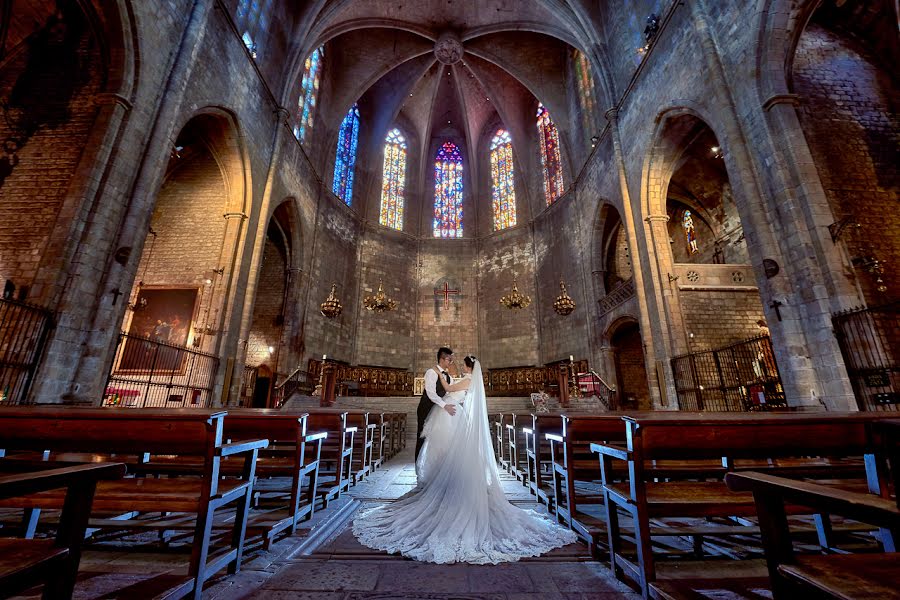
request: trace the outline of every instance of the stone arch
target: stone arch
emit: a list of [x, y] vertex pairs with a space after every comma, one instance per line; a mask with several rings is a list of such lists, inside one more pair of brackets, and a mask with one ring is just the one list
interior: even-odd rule
[[839, 241], [844, 248], [859, 293], [870, 307], [900, 299], [900, 271], [890, 266], [900, 263], [900, 235], [893, 233], [900, 230], [900, 214], [897, 210], [897, 197], [900, 192], [900, 169], [897, 165], [897, 148], [900, 144], [900, 118], [895, 98], [900, 97], [900, 82], [891, 70], [900, 56], [895, 27], [884, 33], [881, 21], [871, 16], [893, 11], [886, 2], [871, 1], [839, 7], [824, 4], [816, 7], [797, 34], [787, 65], [788, 89], [803, 100], [795, 111], [835, 223], [852, 223], [843, 229]]
[[630, 248], [627, 239], [624, 225], [619, 210], [612, 204], [606, 201], [602, 201], [597, 212], [593, 234], [592, 253], [592, 277], [595, 297], [599, 298], [607, 294], [619, 285], [629, 280], [634, 276], [631, 266]]
[[162, 182], [156, 196], [130, 296], [130, 310], [125, 313], [123, 330], [133, 335], [145, 335], [157, 315], [152, 303], [164, 301], [166, 289], [187, 289], [196, 291], [195, 309], [191, 319], [169, 342], [176, 345], [189, 345], [215, 354], [223, 328], [226, 305], [237, 269], [235, 248], [239, 241], [239, 228], [232, 225], [233, 221], [241, 221], [250, 204], [247, 192], [249, 176], [243, 167], [245, 160], [233, 118], [219, 109], [208, 108], [196, 112], [181, 128], [173, 144]]
[[[711, 123], [695, 106], [683, 105], [661, 111], [644, 169], [643, 210], [648, 222], [648, 249], [657, 289], [671, 291], [657, 297], [665, 313], [665, 324], [675, 354], [723, 346], [759, 335], [757, 322], [765, 318], [744, 232], [745, 223], [736, 196], [744, 193], [741, 180], [731, 175], [738, 172], [729, 150], [729, 140], [719, 137]], [[692, 207], [695, 211], [689, 221], [682, 218]], [[711, 319], [724, 327], [712, 328]]]
[[645, 358], [643, 338], [638, 319], [632, 315], [622, 315], [609, 325], [603, 335], [603, 346], [608, 349], [611, 361], [610, 372], [615, 374], [618, 408], [629, 409], [649, 410], [652, 405]]

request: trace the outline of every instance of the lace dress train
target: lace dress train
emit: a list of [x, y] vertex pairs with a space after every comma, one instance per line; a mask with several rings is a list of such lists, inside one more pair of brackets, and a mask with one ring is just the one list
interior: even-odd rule
[[417, 464], [417, 487], [397, 501], [363, 512], [353, 523], [353, 533], [362, 544], [372, 548], [402, 555], [424, 562], [449, 563], [495, 564], [543, 554], [553, 549], [576, 541], [576, 535], [535, 511], [519, 509], [508, 502], [501, 486], [488, 427], [480, 365], [476, 363], [469, 392], [453, 417], [437, 407], [430, 412], [423, 434], [428, 434]]

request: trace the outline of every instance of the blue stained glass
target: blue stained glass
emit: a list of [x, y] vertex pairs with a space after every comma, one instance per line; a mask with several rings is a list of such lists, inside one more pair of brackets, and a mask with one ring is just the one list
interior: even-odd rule
[[352, 193], [354, 177], [354, 171], [357, 149], [359, 125], [359, 110], [355, 103], [350, 109], [341, 124], [337, 144], [333, 180], [333, 193], [342, 198], [349, 207], [352, 203]]
[[381, 225], [403, 231], [404, 193], [407, 156], [407, 144], [401, 132], [395, 128], [388, 133], [385, 140], [384, 152], [382, 191], [379, 221]]
[[445, 238], [461, 238], [463, 234], [462, 216], [463, 182], [463, 162], [459, 149], [454, 143], [447, 141], [438, 150], [435, 160], [435, 191], [433, 233], [434, 237]]

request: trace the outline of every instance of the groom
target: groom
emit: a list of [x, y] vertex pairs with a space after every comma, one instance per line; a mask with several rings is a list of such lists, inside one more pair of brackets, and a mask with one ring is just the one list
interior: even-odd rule
[[448, 385], [451, 381], [447, 368], [453, 363], [453, 350], [442, 346], [437, 352], [438, 366], [428, 369], [425, 374], [425, 389], [417, 409], [417, 430], [415, 456], [418, 457], [423, 443], [421, 436], [424, 425], [433, 403], [447, 411], [451, 416], [455, 415], [456, 409], [455, 405], [445, 403], [442, 399], [446, 392], [443, 387], [437, 385], [437, 378], [442, 376]]

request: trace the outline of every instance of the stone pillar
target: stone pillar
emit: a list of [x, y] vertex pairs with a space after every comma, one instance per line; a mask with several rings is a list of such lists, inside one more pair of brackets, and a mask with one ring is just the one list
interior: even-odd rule
[[[666, 339], [668, 332], [665, 312], [662, 308], [662, 302], [653, 285], [652, 270], [647, 270], [650, 259], [637, 251], [639, 244], [637, 221], [640, 217], [640, 209], [633, 206], [631, 199], [621, 144], [621, 139], [618, 124], [618, 108], [612, 108], [605, 114], [609, 121], [614, 153], [614, 161], [618, 175], [623, 202], [622, 218], [631, 255], [635, 293], [639, 309], [639, 323], [644, 346], [644, 356], [651, 399], [654, 408], [666, 408], [670, 398], [675, 398], [674, 379], [672, 375], [671, 366], [666, 359], [668, 355]], [[660, 390], [659, 383], [656, 373], [656, 369], [662, 369], [665, 391]], [[654, 295], [654, 309], [651, 319], [651, 308], [647, 299], [650, 294]], [[648, 237], [642, 227], [641, 234], [645, 241]], [[651, 321], [660, 325], [655, 329], [651, 328]], [[644, 247], [649, 249], [650, 245], [645, 243]]]
[[657, 286], [660, 291], [664, 305], [670, 330], [668, 338], [670, 356], [676, 356], [688, 352], [686, 327], [684, 322], [677, 282], [671, 278], [674, 276], [674, 263], [670, 246], [667, 225], [670, 219], [666, 213], [659, 215], [650, 215], [645, 218], [650, 234], [650, 241], [655, 251], [656, 260], [655, 267]]
[[329, 407], [334, 405], [336, 400], [336, 389], [337, 365], [326, 360], [322, 365], [322, 390], [320, 400], [320, 406], [325, 407]]

